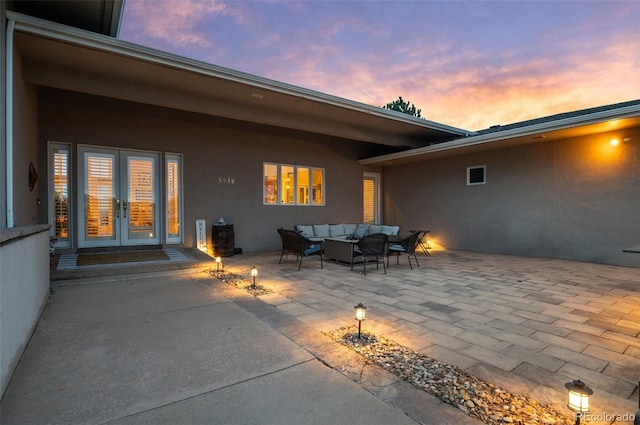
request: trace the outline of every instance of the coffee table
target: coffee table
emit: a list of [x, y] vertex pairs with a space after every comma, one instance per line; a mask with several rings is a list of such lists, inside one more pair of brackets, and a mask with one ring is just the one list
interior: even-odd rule
[[362, 261], [362, 256], [353, 257], [353, 245], [359, 241], [340, 238], [325, 238], [323, 245], [324, 255], [324, 259], [330, 259], [348, 264], [353, 262]]

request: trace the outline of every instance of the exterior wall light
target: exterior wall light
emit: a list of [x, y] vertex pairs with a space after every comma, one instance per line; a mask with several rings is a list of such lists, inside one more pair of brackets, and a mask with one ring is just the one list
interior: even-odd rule
[[215, 257], [216, 268], [216, 272], [219, 272], [222, 265], [222, 261], [220, 256], [216, 256], [218, 257]]
[[580, 380], [576, 380], [564, 384], [568, 391], [568, 408], [575, 412], [576, 412], [576, 419], [575, 424], [579, 425], [582, 413], [589, 412], [589, 397], [593, 394], [593, 390]]
[[358, 337], [360, 340], [361, 336], [361, 325], [362, 321], [364, 321], [366, 317], [366, 307], [361, 303], [357, 304], [359, 305], [354, 306], [355, 312], [355, 318], [358, 322]]
[[252, 289], [255, 289], [256, 285], [256, 276], [258, 275], [258, 271], [256, 267], [255, 266], [251, 269], [252, 283]]
[[433, 245], [431, 239], [429, 238], [426, 243], [426, 248], [429, 249], [427, 250], [432, 249]]
[[619, 140], [617, 139], [612, 139], [610, 142], [611, 146], [617, 146], [619, 144]]

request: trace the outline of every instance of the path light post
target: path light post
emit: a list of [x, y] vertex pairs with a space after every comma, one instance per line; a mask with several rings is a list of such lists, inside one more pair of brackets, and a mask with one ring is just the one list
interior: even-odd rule
[[216, 268], [216, 272], [219, 272], [220, 270], [221, 264], [222, 266], [222, 261], [220, 256], [216, 256], [215, 258]]
[[365, 321], [366, 315], [366, 307], [361, 303], [357, 304], [359, 305], [354, 306], [355, 312], [355, 318], [358, 322], [358, 339], [362, 338], [361, 337], [361, 324], [364, 319]]
[[252, 281], [252, 285], [251, 288], [254, 289], [255, 289], [256, 285], [256, 276], [258, 275], [258, 271], [256, 267], [254, 266], [251, 270]]
[[568, 391], [568, 402], [567, 406], [573, 411], [576, 412], [576, 417], [575, 424], [580, 425], [582, 413], [589, 412], [589, 397], [593, 394], [593, 390], [580, 380], [576, 380], [564, 384]]

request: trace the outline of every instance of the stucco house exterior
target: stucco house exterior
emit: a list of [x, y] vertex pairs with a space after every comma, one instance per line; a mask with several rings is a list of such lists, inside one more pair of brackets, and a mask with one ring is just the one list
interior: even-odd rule
[[[69, 26], [56, 22], [58, 15], [36, 17], [18, 1], [2, 3], [2, 120], [0, 196], [0, 316], [2, 324], [2, 392], [34, 327], [49, 292], [49, 239], [54, 236], [57, 250], [64, 252], [137, 246], [195, 247], [196, 219], [206, 219], [209, 241], [211, 225], [221, 217], [235, 224], [235, 245], [247, 252], [278, 249], [280, 243], [276, 228], [304, 224], [372, 221], [400, 225], [401, 229], [430, 228], [434, 241], [446, 248], [557, 258], [639, 267], [640, 217], [640, 100], [473, 132], [301, 88], [128, 43], [116, 38], [123, 2], [103, 0], [79, 3], [98, 6], [73, 16]], [[66, 7], [79, 7], [71, 0]]]

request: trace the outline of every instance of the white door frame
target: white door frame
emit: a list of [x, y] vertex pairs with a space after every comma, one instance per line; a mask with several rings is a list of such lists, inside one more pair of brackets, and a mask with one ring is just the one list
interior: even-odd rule
[[[364, 172], [363, 175], [363, 180], [372, 180], [374, 183], [374, 224], [379, 224], [381, 219], [381, 192], [380, 183], [381, 175], [380, 173]], [[363, 203], [364, 201], [364, 193], [363, 195]]]
[[[162, 182], [160, 176], [160, 156], [159, 152], [138, 151], [83, 145], [78, 145], [78, 215], [77, 232], [78, 230], [78, 247], [104, 247], [134, 245], [150, 245], [159, 244], [161, 240], [161, 221], [162, 213], [161, 190]], [[112, 160], [112, 179], [110, 191], [111, 199], [111, 209], [103, 219], [112, 221], [112, 234], [103, 237], [93, 238], [87, 238], [87, 201], [89, 189], [87, 187], [87, 159], [91, 156], [98, 158], [107, 158]], [[153, 229], [147, 238], [131, 238], [129, 231], [130, 206], [129, 185], [129, 158], [148, 158], [153, 160], [152, 182], [154, 211], [153, 210]], [[107, 190], [107, 185], [102, 187]]]

